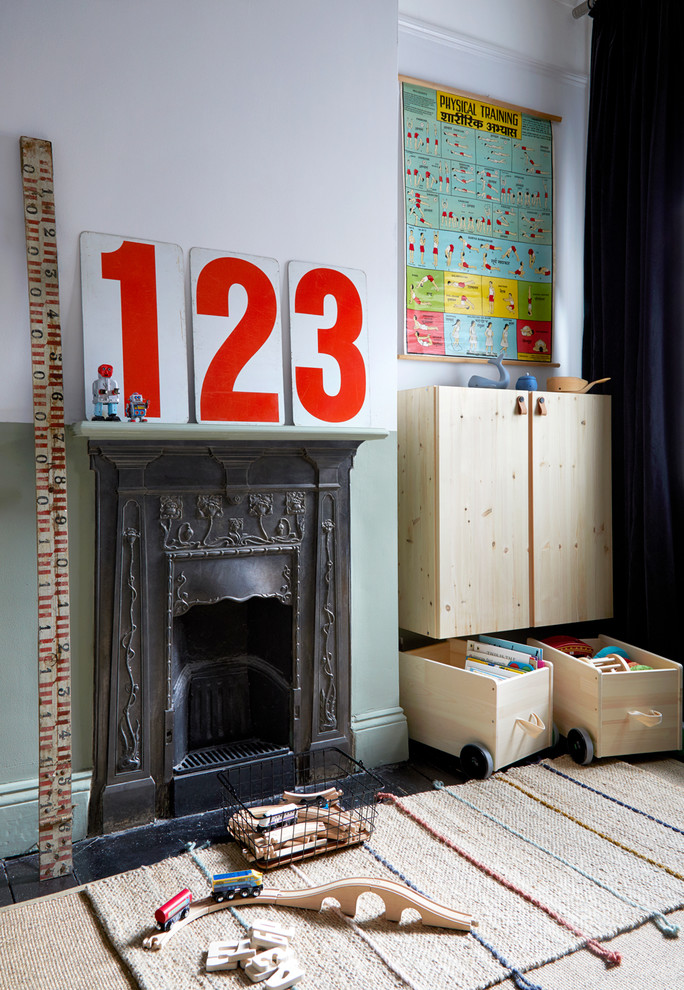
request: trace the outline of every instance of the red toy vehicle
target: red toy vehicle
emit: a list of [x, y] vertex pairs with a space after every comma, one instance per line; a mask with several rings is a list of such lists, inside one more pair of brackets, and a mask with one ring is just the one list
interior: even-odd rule
[[187, 916], [189, 907], [192, 901], [192, 895], [190, 890], [185, 888], [156, 910], [154, 916], [158, 927], [165, 932], [169, 931], [172, 925], [177, 921]]

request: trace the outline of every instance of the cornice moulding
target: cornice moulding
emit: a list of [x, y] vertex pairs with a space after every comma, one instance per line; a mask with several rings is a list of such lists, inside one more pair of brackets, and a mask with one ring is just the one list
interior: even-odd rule
[[506, 62], [522, 70], [533, 71], [569, 85], [585, 88], [589, 83], [588, 73], [577, 73], [543, 61], [525, 56], [510, 49], [482, 42], [478, 40], [457, 34], [444, 28], [404, 16], [399, 16], [399, 34], [414, 37], [447, 47], [459, 52], [501, 63]]

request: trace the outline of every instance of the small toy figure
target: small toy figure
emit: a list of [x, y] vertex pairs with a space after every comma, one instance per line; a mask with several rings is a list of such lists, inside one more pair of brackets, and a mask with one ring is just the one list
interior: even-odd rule
[[125, 412], [129, 422], [147, 422], [146, 415], [147, 409], [149, 405], [149, 400], [143, 400], [141, 393], [134, 393], [130, 395]]
[[[119, 401], [119, 388], [117, 382], [112, 378], [113, 367], [107, 364], [103, 364], [98, 367], [98, 378], [92, 383], [92, 392], [94, 407], [93, 421], [108, 419], [107, 420], [120, 422], [120, 417], [116, 414]], [[107, 417], [103, 416], [104, 405], [107, 405]]]

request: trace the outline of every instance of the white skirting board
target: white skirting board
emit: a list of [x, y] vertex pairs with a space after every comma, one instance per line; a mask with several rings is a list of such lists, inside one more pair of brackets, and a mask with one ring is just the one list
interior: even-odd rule
[[[36, 851], [38, 838], [38, 782], [37, 778], [0, 784], [0, 859]], [[72, 778], [73, 826], [73, 841], [77, 841], [86, 837], [90, 788], [92, 772], [88, 770], [75, 773]]]

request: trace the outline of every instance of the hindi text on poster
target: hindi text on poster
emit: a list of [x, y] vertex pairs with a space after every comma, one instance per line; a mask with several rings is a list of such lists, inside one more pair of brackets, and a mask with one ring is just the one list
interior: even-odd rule
[[522, 116], [520, 112], [507, 108], [490, 104], [470, 98], [437, 91], [437, 119], [443, 122], [460, 126], [464, 126], [517, 138], [521, 138]]

